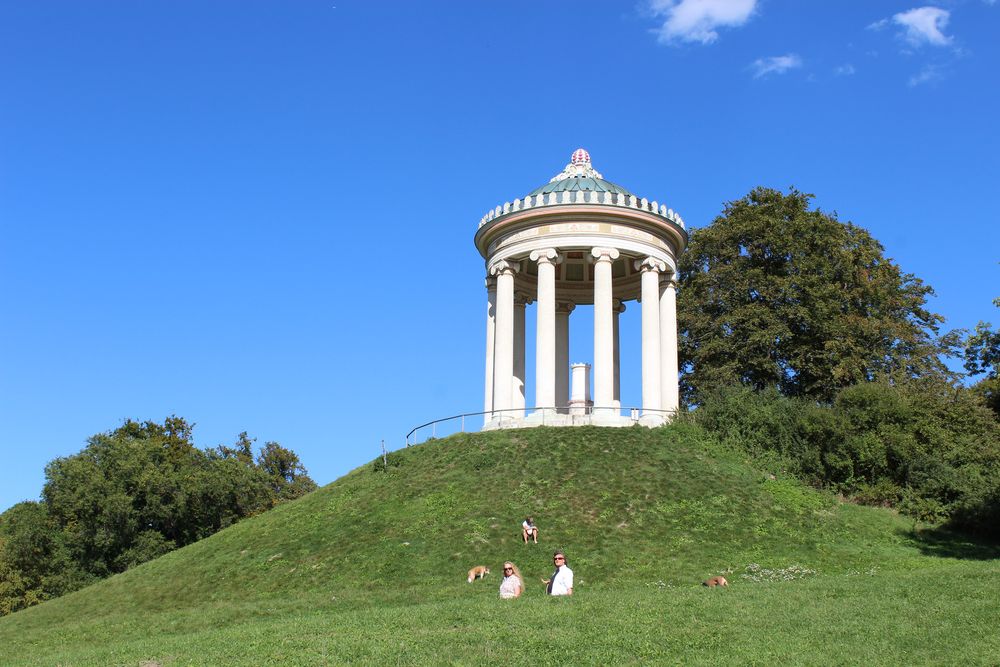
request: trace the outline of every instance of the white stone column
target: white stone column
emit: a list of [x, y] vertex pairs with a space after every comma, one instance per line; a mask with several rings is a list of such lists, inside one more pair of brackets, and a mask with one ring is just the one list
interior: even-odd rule
[[536, 351], [535, 396], [535, 406], [552, 413], [556, 404], [556, 327], [555, 268], [560, 260], [558, 252], [552, 248], [532, 251], [529, 258], [537, 263]]
[[617, 299], [613, 299], [613, 328], [614, 352], [613, 356], [614, 372], [614, 384], [613, 399], [615, 407], [620, 413], [621, 402], [620, 385], [620, 314], [626, 310], [625, 304]]
[[515, 409], [509, 414], [516, 418], [523, 418], [525, 405], [525, 319], [526, 305], [531, 301], [525, 293], [516, 292], [514, 302], [513, 373], [511, 407]]
[[496, 278], [496, 303], [495, 316], [493, 405], [492, 409], [497, 411], [494, 421], [499, 422], [510, 417], [511, 413], [506, 411], [511, 407], [514, 361], [514, 275], [517, 269], [513, 264], [501, 259], [490, 267], [490, 274]]
[[576, 308], [572, 302], [558, 302], [555, 315], [556, 333], [555, 390], [556, 404], [559, 408], [559, 412], [563, 414], [568, 413], [569, 397], [569, 333], [570, 329], [569, 324], [570, 313]]
[[619, 256], [619, 252], [616, 248], [594, 247], [591, 252], [595, 264], [594, 281], [594, 421], [614, 421], [614, 402], [613, 295], [612, 264]]
[[676, 283], [672, 274], [660, 282], [660, 295], [661, 377], [662, 388], [661, 393], [663, 409], [671, 412], [672, 417], [679, 409], [679, 370], [678, 347], [678, 331], [676, 315]]
[[648, 257], [643, 260], [635, 262], [635, 267], [641, 271], [642, 331], [642, 399], [643, 415], [640, 423], [655, 425], [663, 422], [662, 407], [660, 313], [659, 275], [667, 268], [664, 263], [652, 257]]
[[494, 372], [495, 340], [495, 317], [497, 298], [496, 278], [488, 275], [486, 279], [486, 286], [488, 297], [486, 337], [485, 391], [484, 408], [484, 422], [488, 422], [492, 418], [493, 402]]

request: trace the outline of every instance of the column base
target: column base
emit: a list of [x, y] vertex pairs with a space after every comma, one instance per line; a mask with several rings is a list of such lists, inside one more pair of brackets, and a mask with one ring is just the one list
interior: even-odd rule
[[592, 423], [595, 425], [618, 425], [622, 420], [620, 413], [620, 409], [613, 406], [595, 406], [592, 410]]
[[640, 425], [652, 428], [660, 426], [667, 422], [664, 415], [659, 413], [646, 413], [641, 416], [638, 421]]
[[507, 429], [530, 428], [543, 426], [560, 427], [588, 426], [609, 427], [629, 427], [638, 424], [649, 427], [659, 426], [663, 424], [663, 419], [647, 423], [643, 419], [620, 415], [610, 408], [598, 409], [593, 414], [581, 407], [579, 412], [568, 414], [561, 414], [553, 410], [537, 411], [524, 418], [506, 417], [501, 420], [495, 417], [484, 424], [482, 430], [487, 431]]
[[556, 410], [551, 408], [545, 409], [538, 409], [523, 419], [524, 426], [540, 426], [565, 425], [566, 420], [564, 415], [558, 414]]

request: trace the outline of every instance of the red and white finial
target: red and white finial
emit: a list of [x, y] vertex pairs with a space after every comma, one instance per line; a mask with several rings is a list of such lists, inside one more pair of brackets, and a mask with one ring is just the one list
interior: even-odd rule
[[582, 148], [579, 148], [572, 154], [570, 162], [561, 173], [552, 178], [549, 182], [553, 182], [575, 177], [578, 178], [582, 177], [603, 178], [600, 174], [593, 169], [589, 152]]

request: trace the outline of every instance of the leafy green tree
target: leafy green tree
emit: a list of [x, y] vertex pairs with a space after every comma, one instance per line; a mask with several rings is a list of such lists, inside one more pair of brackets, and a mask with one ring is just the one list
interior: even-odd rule
[[760, 186], [743, 198], [727, 204], [724, 211], [710, 226], [691, 232], [689, 248], [680, 259], [678, 317], [681, 328], [682, 389], [688, 401], [697, 402], [701, 394], [738, 383], [758, 390], [773, 387], [786, 395], [831, 401], [840, 389], [884, 375], [898, 379], [948, 373], [939, 356], [955, 345], [954, 335], [938, 337], [942, 317], [926, 309], [926, 298], [933, 290], [913, 275], [903, 273], [883, 252], [883, 248], [866, 230], [809, 206], [812, 196], [793, 189], [786, 194]]
[[[965, 359], [965, 367], [970, 375], [975, 375], [987, 373], [989, 377], [996, 377], [1000, 372], [1000, 332], [993, 331], [990, 322], [979, 322], [973, 334], [966, 340], [964, 353]], [[992, 301], [995, 306], [1000, 307], [1000, 297]]]
[[48, 463], [41, 503], [23, 503], [0, 515], [0, 613], [6, 613], [76, 589], [91, 580], [119, 572], [207, 536], [245, 517], [265, 511], [285, 500], [296, 498], [316, 488], [296, 454], [274, 442], [267, 443], [255, 460], [252, 439], [242, 432], [234, 446], [200, 450], [193, 444], [193, 425], [174, 415], [160, 423], [127, 420], [117, 429], [91, 437], [84, 451]]
[[[975, 330], [965, 341], [964, 357], [965, 361], [964, 366], [970, 377], [986, 373], [986, 377], [976, 384], [973, 388], [984, 400], [997, 416], [1000, 417], [1000, 332], [993, 330], [991, 324], [987, 322], [979, 322]], [[1000, 307], [1000, 297], [992, 301], [995, 306]]]
[[31, 501], [19, 503], [0, 515], [0, 615], [10, 613], [73, 590], [89, 582], [90, 578], [83, 573], [72, 559], [65, 543], [65, 536], [49, 515], [44, 504]]
[[267, 442], [260, 452], [257, 463], [258, 467], [267, 475], [274, 493], [278, 500], [290, 500], [301, 496], [316, 489], [316, 484], [306, 475], [306, 470], [295, 453], [274, 442]]

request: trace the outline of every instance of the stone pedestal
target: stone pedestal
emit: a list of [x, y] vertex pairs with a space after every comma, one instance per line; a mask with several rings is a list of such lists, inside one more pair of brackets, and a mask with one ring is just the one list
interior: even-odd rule
[[581, 416], [589, 414], [594, 404], [590, 397], [590, 375], [591, 365], [584, 363], [577, 363], [572, 365], [572, 371], [571, 394], [569, 404], [569, 414], [572, 416]]

